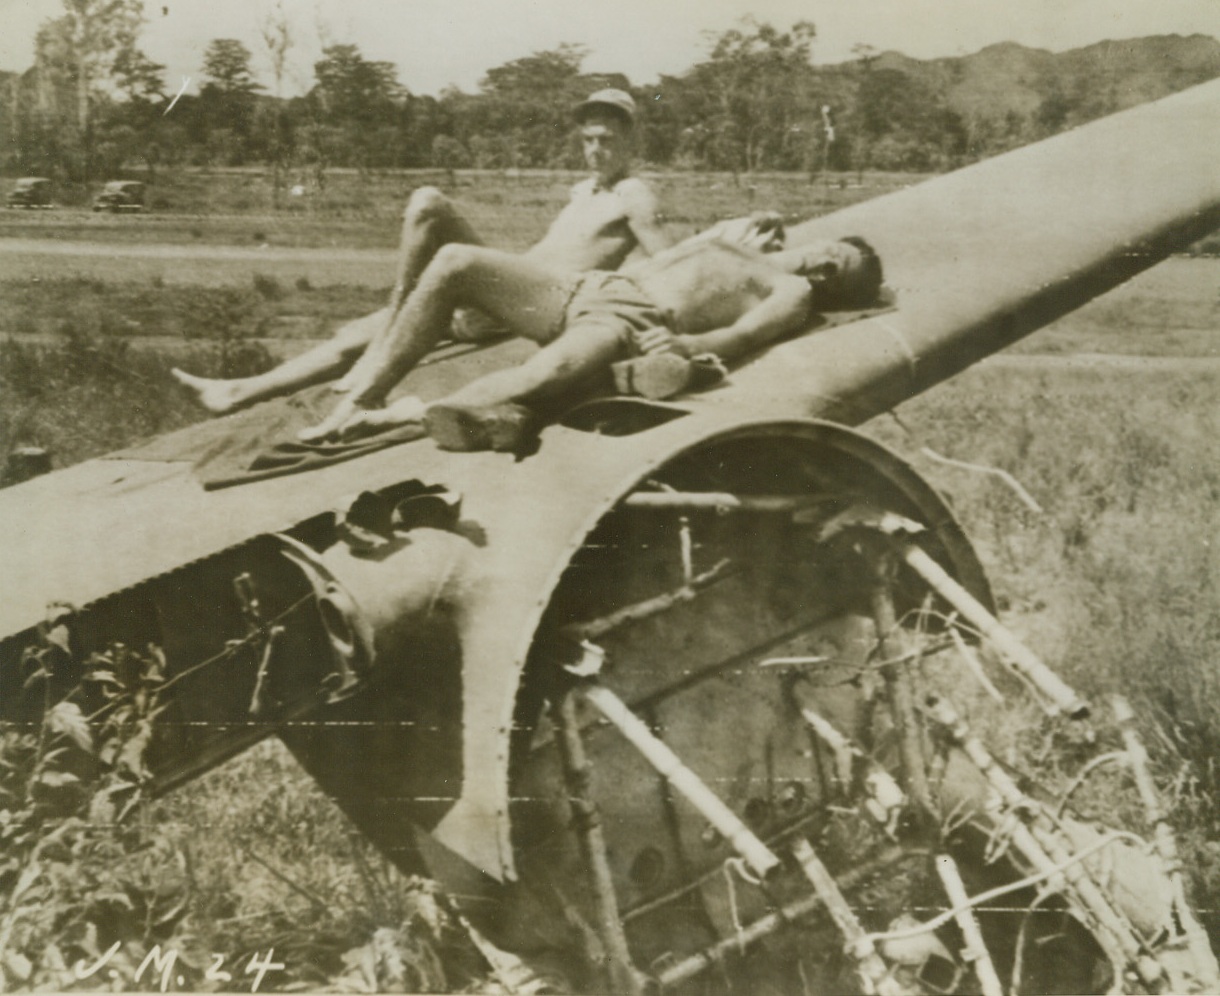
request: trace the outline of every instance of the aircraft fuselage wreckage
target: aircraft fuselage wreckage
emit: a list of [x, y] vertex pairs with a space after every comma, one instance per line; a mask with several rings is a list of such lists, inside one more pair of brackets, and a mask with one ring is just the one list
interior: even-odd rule
[[[1156, 848], [1061, 815], [1014, 780], [953, 703], [969, 641], [987, 645], [1063, 723], [1079, 722], [1091, 706], [997, 622], [984, 570], [944, 500], [901, 459], [851, 429], [1110, 289], [1220, 225], [1219, 81], [791, 229], [788, 243], [862, 234], [881, 254], [897, 307], [781, 342], [738, 369], [718, 388], [663, 404], [621, 398], [584, 403], [544, 430], [536, 454], [446, 453], [424, 438], [316, 471], [205, 492], [186, 463], [139, 451], [91, 461], [0, 491], [0, 520], [6, 524], [0, 696], [4, 721], [33, 723], [65, 696], [97, 709], [86, 675], [91, 651], [157, 646], [167, 662], [150, 760], [159, 791], [179, 785], [265, 737], [277, 735], [354, 822], [404, 870], [438, 878], [489, 943], [585, 992], [728, 983], [784, 951], [824, 951], [822, 990], [878, 992], [1220, 992], [1216, 962], [1184, 899], [1166, 826], [1155, 825]], [[21, 651], [37, 639], [50, 603], [66, 604], [70, 648], [44, 686], [26, 687]], [[513, 344], [434, 363], [456, 382], [521, 354]]]

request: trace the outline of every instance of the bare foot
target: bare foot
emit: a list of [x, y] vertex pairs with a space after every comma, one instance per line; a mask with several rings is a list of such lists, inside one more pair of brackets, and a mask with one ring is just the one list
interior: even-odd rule
[[337, 440], [341, 438], [340, 431], [345, 424], [355, 415], [358, 410], [355, 402], [349, 396], [341, 399], [327, 416], [317, 425], [303, 429], [297, 433], [297, 438], [304, 442], [321, 442], [327, 440]]
[[215, 414], [225, 414], [240, 406], [245, 400], [241, 393], [240, 381], [205, 378], [189, 374], [177, 368], [173, 368], [170, 373], [181, 384], [194, 392], [196, 400], [209, 411]]
[[349, 440], [414, 423], [421, 426], [428, 407], [416, 397], [405, 397], [386, 409], [357, 409], [338, 431], [339, 438]]
[[412, 423], [422, 423], [428, 406], [417, 397], [409, 396], [400, 399], [387, 408], [372, 408], [362, 407], [349, 397], [342, 398], [329, 415], [318, 425], [299, 431], [298, 438], [304, 442], [344, 441]]

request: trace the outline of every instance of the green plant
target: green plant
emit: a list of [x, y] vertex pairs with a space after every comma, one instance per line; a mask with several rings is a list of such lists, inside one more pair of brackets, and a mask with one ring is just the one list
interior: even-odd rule
[[133, 981], [146, 954], [158, 944], [180, 943], [175, 937], [185, 914], [188, 891], [184, 852], [156, 825], [138, 817], [150, 775], [145, 758], [159, 706], [158, 693], [164, 678], [164, 661], [156, 647], [140, 652], [120, 646], [90, 656], [80, 669], [83, 679], [68, 695], [56, 698], [65, 674], [76, 670], [69, 647], [67, 610], [61, 609], [40, 629], [39, 642], [24, 654], [25, 692], [43, 703], [42, 721], [27, 727], [7, 723], [0, 731], [0, 976], [7, 987], [64, 989], [79, 983], [87, 967], [113, 946], [110, 971], [125, 970]]

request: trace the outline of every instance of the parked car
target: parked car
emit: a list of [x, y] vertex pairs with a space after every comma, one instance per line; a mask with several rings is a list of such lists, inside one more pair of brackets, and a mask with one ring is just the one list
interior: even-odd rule
[[52, 182], [49, 178], [35, 177], [25, 177], [17, 180], [16, 185], [9, 194], [7, 200], [8, 208], [13, 209], [19, 207], [28, 208], [50, 208], [52, 204]]
[[139, 181], [118, 180], [108, 182], [94, 200], [93, 211], [109, 210], [116, 213], [124, 211], [140, 212], [145, 208], [145, 184]]

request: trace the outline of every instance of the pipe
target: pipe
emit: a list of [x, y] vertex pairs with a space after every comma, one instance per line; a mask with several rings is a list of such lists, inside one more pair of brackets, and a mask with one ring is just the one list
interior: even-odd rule
[[1054, 716], [1061, 711], [1074, 719], [1087, 718], [1090, 708], [1087, 702], [1050, 669], [1027, 647], [918, 545], [910, 542], [898, 542], [896, 546], [901, 559], [943, 597], [1006, 658], [1011, 668], [1030, 682], [1051, 701], [1043, 707]]
[[1003, 988], [970, 905], [970, 899], [953, 858], [945, 853], [936, 857], [935, 866], [952, 907], [956, 908], [955, 920], [964, 939], [963, 957], [972, 967], [984, 996], [1004, 996]]
[[[657, 979], [662, 987], [673, 986], [693, 978], [711, 966], [720, 962], [730, 953], [737, 952], [780, 929], [791, 922], [812, 914], [823, 905], [820, 897], [814, 892], [787, 903], [778, 910], [763, 916], [743, 928], [738, 932], [672, 965], [659, 974]], [[841, 876], [842, 885], [849, 888], [902, 859], [919, 853], [892, 846], [870, 862], [854, 866]]]
[[793, 512], [826, 501], [826, 496], [800, 495], [740, 495], [724, 492], [656, 492], [640, 491], [630, 494], [624, 501], [625, 506], [633, 509], [678, 510], [690, 511], [707, 510], [723, 513], [740, 511], [745, 512]]
[[621, 699], [604, 686], [591, 684], [582, 688], [586, 699], [640, 751], [648, 762], [689, 802], [695, 807], [747, 862], [759, 877], [765, 878], [778, 868], [780, 860], [710, 788], [662, 741], [652, 733], [644, 722], [634, 715]]
[[619, 911], [608, 858], [600, 813], [590, 791], [590, 766], [580, 733], [573, 694], [569, 693], [551, 708], [552, 718], [558, 734], [556, 739], [565, 774], [573, 819], [584, 854], [597, 908], [597, 929], [609, 966], [610, 981], [615, 991], [637, 996], [644, 991], [643, 981], [631, 958]]

